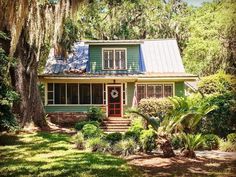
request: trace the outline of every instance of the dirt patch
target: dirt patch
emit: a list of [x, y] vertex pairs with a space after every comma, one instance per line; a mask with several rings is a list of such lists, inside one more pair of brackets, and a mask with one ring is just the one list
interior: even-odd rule
[[234, 157], [226, 159], [222, 157], [216, 156], [218, 158], [211, 157], [213, 158], [205, 157], [202, 155], [196, 159], [191, 159], [182, 157], [177, 154], [177, 156], [172, 158], [163, 158], [162, 153], [156, 153], [152, 154], [143, 154], [133, 155], [126, 158], [128, 163], [138, 168], [142, 171], [144, 176], [184, 176], [188, 177], [197, 176], [219, 176], [230, 177], [236, 176], [236, 160]]

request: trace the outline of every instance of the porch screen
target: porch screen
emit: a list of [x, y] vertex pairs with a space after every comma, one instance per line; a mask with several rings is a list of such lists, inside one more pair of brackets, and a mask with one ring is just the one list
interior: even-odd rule
[[67, 104], [78, 104], [78, 84], [67, 84]]
[[92, 84], [92, 104], [103, 104], [103, 84]]
[[80, 84], [79, 87], [80, 85], [79, 90], [80, 104], [90, 104], [90, 84]]
[[65, 92], [66, 84], [60, 83], [55, 83], [55, 104], [66, 104], [66, 99]]

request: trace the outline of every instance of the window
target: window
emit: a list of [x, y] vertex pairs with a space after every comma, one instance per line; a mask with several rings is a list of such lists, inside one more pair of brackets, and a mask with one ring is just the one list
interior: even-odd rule
[[126, 69], [126, 50], [124, 49], [104, 49], [103, 52], [103, 69], [108, 69], [115, 70]]
[[47, 98], [48, 104], [53, 104], [54, 102], [54, 91], [52, 90], [54, 90], [53, 86], [54, 88], [54, 84], [52, 83], [48, 83]]
[[173, 84], [138, 84], [137, 87], [137, 99], [138, 103], [142, 98], [147, 98], [154, 97], [159, 98], [173, 96]]
[[66, 99], [65, 92], [66, 84], [62, 84], [56, 83], [55, 85], [54, 83], [55, 91], [55, 104], [66, 104]]
[[67, 84], [67, 104], [78, 104], [78, 84]]
[[114, 67], [114, 57], [113, 50], [105, 50], [103, 51], [104, 63], [104, 69], [113, 69]]
[[87, 84], [67, 83], [48, 83], [47, 98], [48, 96], [47, 103], [50, 104], [105, 104], [105, 95], [106, 93], [104, 87], [105, 89], [105, 84]]
[[174, 96], [173, 95], [173, 87], [174, 86], [165, 84], [164, 87], [164, 97]]
[[103, 84], [92, 84], [92, 104], [102, 104], [103, 102]]
[[80, 85], [79, 89], [80, 103], [81, 104], [90, 104], [90, 84], [80, 84], [79, 87]]
[[139, 85], [141, 84], [137, 85], [137, 101], [139, 102], [142, 98], [146, 98], [146, 85]]

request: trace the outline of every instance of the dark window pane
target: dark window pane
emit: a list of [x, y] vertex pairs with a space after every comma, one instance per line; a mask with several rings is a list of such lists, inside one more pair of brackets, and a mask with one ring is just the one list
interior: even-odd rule
[[92, 84], [92, 104], [103, 104], [103, 84]]
[[66, 103], [65, 99], [66, 101], [65, 94], [65, 84], [61, 84], [57, 83], [56, 85], [55, 83], [55, 104], [64, 104]]
[[149, 97], [155, 97], [154, 90], [154, 86], [152, 85], [147, 85], [147, 97], [151, 98]]
[[113, 69], [113, 61], [114, 63], [113, 57], [114, 59], [113, 54], [113, 50], [104, 50], [103, 53], [103, 58], [104, 62], [103, 60], [104, 69]]
[[114, 60], [113, 51], [109, 51], [109, 67], [110, 69], [114, 69]]
[[78, 84], [67, 84], [67, 104], [78, 104]]
[[139, 102], [142, 98], [146, 98], [146, 86], [144, 85], [137, 85], [137, 101]]
[[48, 92], [48, 99], [53, 100], [53, 92]]
[[79, 86], [79, 90], [80, 96], [79, 94], [80, 100], [80, 104], [90, 104], [90, 84], [80, 84]]
[[53, 83], [48, 83], [48, 91], [53, 91]]
[[121, 64], [120, 69], [125, 69], [126, 68], [125, 63], [125, 50], [122, 50], [121, 53]]
[[48, 100], [48, 104], [53, 104], [53, 100]]
[[115, 68], [113, 69], [120, 69], [120, 51], [116, 51], [115, 54]]
[[155, 88], [155, 97], [158, 98], [162, 98], [163, 96], [163, 85], [156, 85]]
[[164, 85], [164, 97], [166, 97], [173, 96], [173, 85]]

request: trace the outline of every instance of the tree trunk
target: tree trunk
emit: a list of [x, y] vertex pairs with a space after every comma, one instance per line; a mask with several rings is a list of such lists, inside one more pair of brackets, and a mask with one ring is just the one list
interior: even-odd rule
[[163, 156], [166, 158], [173, 157], [175, 156], [175, 154], [172, 147], [170, 140], [166, 138], [160, 138], [158, 143], [160, 144], [160, 147], [163, 152]]
[[194, 151], [193, 150], [183, 149], [185, 150], [181, 151], [181, 156], [191, 158], [196, 158], [196, 155]]
[[36, 60], [36, 54], [35, 49], [29, 46], [29, 44], [25, 40], [26, 36], [25, 30], [22, 31], [18, 44], [16, 48], [15, 57], [17, 62], [16, 66], [11, 68], [10, 71], [11, 79], [13, 87], [20, 95], [20, 101], [14, 104], [13, 109], [14, 113], [17, 114], [18, 119], [21, 127], [26, 127], [29, 123], [33, 122], [35, 126], [36, 126], [42, 129], [48, 128], [47, 122], [46, 122], [44, 109], [37, 84], [38, 80], [37, 73], [38, 62]]

